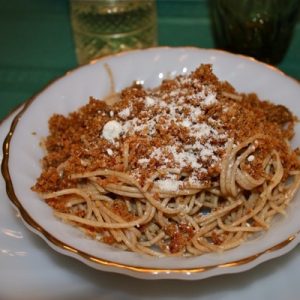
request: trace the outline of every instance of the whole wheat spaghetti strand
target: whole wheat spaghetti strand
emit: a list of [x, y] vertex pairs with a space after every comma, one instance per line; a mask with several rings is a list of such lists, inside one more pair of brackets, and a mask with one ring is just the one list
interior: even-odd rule
[[264, 183], [265, 179], [266, 178], [255, 179], [252, 177], [247, 173], [238, 169], [237, 170], [236, 177], [236, 181], [243, 189], [248, 190], [252, 190], [258, 186], [262, 185]]
[[[237, 196], [238, 192], [236, 184], [236, 176], [237, 170], [241, 162], [249, 155], [256, 150], [255, 149], [255, 148], [251, 143], [246, 150], [238, 157], [236, 158], [232, 167], [230, 168], [231, 174], [229, 182], [229, 190], [231, 195], [235, 197]], [[235, 152], [238, 152], [239, 148], [243, 148], [243, 144], [242, 146], [238, 146], [236, 150], [235, 148]]]
[[140, 225], [144, 223], [148, 218], [151, 213], [154, 209], [149, 205], [146, 211], [144, 216], [136, 220], [130, 222], [118, 223], [111, 223], [99, 222], [85, 219], [85, 218], [78, 217], [74, 215], [66, 214], [67, 213], [53, 212], [56, 216], [65, 220], [76, 222], [82, 224], [88, 225], [99, 228], [109, 228], [113, 229], [128, 228]]
[[90, 218], [92, 211], [91, 200], [88, 194], [79, 189], [75, 188], [70, 188], [72, 189], [65, 189], [60, 191], [49, 193], [42, 194], [41, 197], [45, 199], [53, 198], [65, 195], [73, 194], [81, 196], [86, 202], [87, 204], [87, 209], [86, 218]]
[[158, 234], [150, 240], [145, 242], [141, 242], [139, 243], [140, 245], [145, 247], [149, 247], [155, 244], [160, 241], [160, 240], [164, 238], [165, 234], [164, 232], [161, 232]]
[[242, 201], [236, 201], [236, 203], [234, 203], [223, 208], [215, 212], [210, 214], [211, 215], [201, 217], [197, 219], [197, 223], [201, 225], [205, 225], [216, 220], [218, 218], [228, 213], [229, 212], [242, 204]]
[[225, 231], [232, 232], [255, 232], [262, 231], [263, 229], [262, 227], [244, 226], [230, 226], [224, 225], [224, 224], [221, 219], [222, 218], [218, 218], [217, 223], [218, 221], [218, 226]]
[[227, 171], [229, 167], [230, 163], [230, 159], [231, 155], [230, 154], [232, 151], [233, 143], [234, 143], [233, 139], [230, 139], [227, 144], [226, 150], [225, 157], [222, 162], [221, 166], [220, 181], [220, 189], [222, 194], [225, 195], [228, 193], [226, 186], [227, 176]]

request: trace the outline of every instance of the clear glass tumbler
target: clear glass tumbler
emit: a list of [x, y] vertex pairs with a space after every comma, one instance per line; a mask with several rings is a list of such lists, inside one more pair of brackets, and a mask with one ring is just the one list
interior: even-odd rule
[[76, 50], [77, 59], [79, 64], [83, 64], [88, 62], [93, 59], [110, 54], [132, 49], [140, 49], [155, 46], [157, 42], [157, 27], [156, 4], [155, 0], [70, 0], [71, 20]]
[[216, 44], [217, 47], [237, 53], [245, 54], [266, 62], [273, 64], [279, 63], [284, 56], [290, 43], [294, 27], [296, 23], [300, 5], [300, 0], [211, 0], [213, 28], [215, 34]]

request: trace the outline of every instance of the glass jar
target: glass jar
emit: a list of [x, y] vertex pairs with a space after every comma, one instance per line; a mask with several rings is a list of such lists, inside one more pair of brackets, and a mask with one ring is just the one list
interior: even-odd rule
[[137, 49], [149, 47], [156, 45], [157, 41], [156, 6], [155, 0], [70, 0], [71, 20], [78, 62], [80, 64], [86, 63], [93, 59], [109, 54], [131, 49]]

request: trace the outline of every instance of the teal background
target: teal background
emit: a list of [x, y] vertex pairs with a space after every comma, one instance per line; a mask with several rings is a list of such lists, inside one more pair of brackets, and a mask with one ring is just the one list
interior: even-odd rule
[[[57, 77], [62, 75], [68, 70], [77, 66], [70, 24], [69, 7], [69, 0], [0, 0], [0, 120], [17, 106], [37, 92], [50, 81]], [[209, 12], [209, 0], [157, 0], [159, 45], [180, 46], [191, 45], [206, 48], [215, 47], [211, 31]], [[300, 23], [298, 22], [288, 53], [278, 67], [291, 76], [300, 79]]]

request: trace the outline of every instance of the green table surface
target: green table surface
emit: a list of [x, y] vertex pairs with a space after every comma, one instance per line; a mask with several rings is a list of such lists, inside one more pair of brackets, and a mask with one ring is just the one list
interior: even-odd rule
[[[0, 120], [18, 105], [39, 91], [50, 81], [62, 75], [68, 70], [73, 68], [77, 65], [70, 23], [69, 6], [68, 0], [0, 0]], [[158, 45], [181, 46], [191, 45], [206, 48], [213, 48], [214, 46], [209, 15], [208, 0], [157, 0], [158, 18]], [[300, 79], [300, 23], [298, 22], [290, 47], [284, 59], [278, 67], [291, 76]]]

